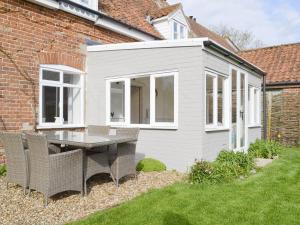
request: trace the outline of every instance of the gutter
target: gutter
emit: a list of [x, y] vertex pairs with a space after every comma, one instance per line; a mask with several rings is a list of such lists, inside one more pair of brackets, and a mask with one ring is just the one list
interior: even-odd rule
[[113, 18], [105, 14], [95, 10], [89, 8], [75, 2], [68, 0], [57, 0], [60, 4], [61, 2], [66, 3], [72, 5], [79, 8], [96, 15], [100, 18], [109, 20], [113, 22], [116, 22], [123, 26], [124, 26], [130, 30], [135, 30], [146, 35], [150, 36], [156, 40], [160, 40], [162, 39], [158, 37], [143, 30], [136, 27], [130, 25], [119, 20]]
[[295, 85], [300, 85], [300, 81], [286, 81], [288, 82], [283, 82], [269, 83], [265, 84], [269, 87], [284, 86]]
[[230, 58], [238, 62], [238, 63], [247, 67], [251, 70], [263, 76], [267, 75], [266, 74], [266, 72], [257, 67], [243, 59], [237, 55], [231, 52], [223, 47], [222, 47], [214, 42], [210, 40], [205, 40], [203, 43], [205, 47], [208, 47], [218, 52], [226, 57]]

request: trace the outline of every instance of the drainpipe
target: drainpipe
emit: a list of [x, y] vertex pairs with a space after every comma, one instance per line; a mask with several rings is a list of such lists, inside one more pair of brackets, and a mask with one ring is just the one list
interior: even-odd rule
[[267, 138], [267, 113], [266, 96], [266, 75], [264, 75], [263, 78], [263, 139], [266, 140]]

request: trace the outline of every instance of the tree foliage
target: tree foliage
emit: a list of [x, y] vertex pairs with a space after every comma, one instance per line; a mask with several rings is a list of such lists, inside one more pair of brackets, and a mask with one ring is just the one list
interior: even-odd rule
[[259, 48], [264, 46], [264, 44], [261, 40], [257, 39], [253, 33], [251, 31], [247, 30], [239, 30], [235, 28], [220, 24], [221, 25], [211, 27], [214, 32], [225, 38], [229, 38], [240, 50], [245, 50], [255, 48]]

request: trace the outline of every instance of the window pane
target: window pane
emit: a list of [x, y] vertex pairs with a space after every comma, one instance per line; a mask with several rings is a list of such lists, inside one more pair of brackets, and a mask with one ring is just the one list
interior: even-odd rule
[[67, 84], [78, 85], [80, 84], [80, 75], [76, 74], [77, 75], [71, 74], [64, 74], [63, 78], [63, 82]]
[[111, 85], [110, 93], [111, 95], [111, 107], [110, 114], [111, 122], [125, 122], [125, 85], [124, 81], [120, 82], [112, 82]]
[[174, 37], [175, 40], [178, 39], [178, 25], [175, 21], [174, 24], [174, 35], [173, 33]]
[[131, 123], [134, 124], [149, 124], [150, 122], [150, 77], [144, 77], [140, 78], [135, 78], [131, 79]]
[[173, 76], [169, 76], [167, 77], [160, 77], [155, 79], [155, 96], [156, 94], [155, 101], [155, 121], [158, 122], [174, 122], [174, 78]]
[[63, 114], [64, 124], [80, 124], [81, 122], [81, 93], [79, 88], [70, 88], [64, 87], [63, 92]]
[[224, 100], [223, 102], [224, 96], [224, 84], [225, 78], [221, 76], [218, 76], [218, 126], [220, 126], [224, 125], [224, 111], [223, 113], [224, 105]]
[[251, 120], [253, 114], [252, 113], [251, 98], [251, 87], [252, 86], [248, 85], [248, 123], [251, 124], [252, 120], [252, 118]]
[[57, 87], [43, 86], [42, 91], [42, 104], [43, 102], [42, 109], [42, 122], [45, 123], [60, 123], [59, 114], [60, 116], [59, 107], [60, 97], [59, 88]]
[[234, 150], [237, 146], [237, 123], [236, 125], [237, 119], [237, 72], [236, 70], [232, 70], [231, 77], [232, 75], [232, 111], [231, 109], [232, 115], [232, 135], [231, 139], [232, 143], [232, 147]]
[[206, 76], [206, 124], [213, 124], [213, 82], [214, 78], [211, 76]]
[[245, 143], [245, 74], [241, 73], [240, 78], [241, 79], [240, 82], [240, 116], [240, 147], [244, 147]]
[[257, 124], [258, 122], [258, 92], [256, 88], [254, 88], [254, 97], [253, 101], [254, 107], [254, 123]]
[[43, 72], [42, 79], [45, 80], [56, 81], [60, 81], [60, 73], [58, 72], [43, 70]]
[[184, 30], [185, 32], [184, 26], [181, 25], [180, 28], [180, 38], [183, 39], [185, 38], [185, 34]]

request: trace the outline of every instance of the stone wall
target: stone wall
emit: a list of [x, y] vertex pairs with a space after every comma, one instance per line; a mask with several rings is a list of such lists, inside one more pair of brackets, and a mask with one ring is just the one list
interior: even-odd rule
[[276, 90], [271, 90], [267, 91], [267, 134], [268, 138], [279, 141], [286, 145], [295, 145], [300, 144], [300, 88], [286, 88], [288, 89]]

